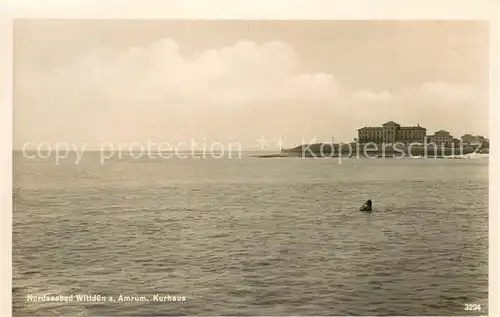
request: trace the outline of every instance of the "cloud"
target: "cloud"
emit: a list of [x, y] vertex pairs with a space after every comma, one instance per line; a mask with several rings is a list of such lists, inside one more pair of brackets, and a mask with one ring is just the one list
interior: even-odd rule
[[91, 94], [87, 97], [99, 97], [104, 99], [137, 100], [176, 100], [185, 105], [195, 103], [247, 103], [257, 100], [268, 99], [311, 98], [330, 99], [335, 98], [337, 93], [336, 82], [332, 76], [324, 74], [302, 74], [297, 71], [298, 60], [293, 48], [283, 42], [271, 42], [260, 44], [249, 41], [240, 41], [234, 45], [217, 50], [207, 50], [190, 58], [184, 57], [180, 54], [178, 45], [170, 39], [164, 39], [144, 48], [134, 47], [126, 51], [115, 54], [103, 51], [94, 52], [75, 61], [73, 65], [51, 73], [46, 77], [31, 78], [32, 83], [41, 84], [51, 92], [64, 91], [81, 96], [82, 93]]
[[[244, 41], [217, 50], [211, 49], [189, 56], [183, 55], [177, 43], [170, 39], [164, 39], [145, 47], [134, 47], [121, 52], [98, 50], [87, 53], [70, 64], [47, 72], [23, 72], [16, 75], [16, 107], [14, 111], [15, 143], [52, 141], [81, 142], [118, 142], [151, 139], [179, 142], [192, 138], [209, 138], [223, 142], [234, 140], [253, 146], [254, 140], [262, 135], [272, 137], [283, 136], [289, 141], [284, 145], [294, 145], [301, 142], [302, 138], [328, 140], [332, 138], [348, 140], [355, 136], [356, 129], [366, 124], [373, 126], [392, 119], [402, 123], [427, 122], [431, 128], [447, 124], [438, 122], [445, 116], [466, 112], [480, 99], [475, 88], [467, 85], [437, 82], [425, 83], [421, 86], [399, 91], [340, 91], [338, 83], [332, 74], [301, 71], [299, 57], [292, 47], [282, 42], [259, 43]], [[466, 124], [472, 117], [483, 122], [480, 112], [465, 115], [452, 123], [454, 128]]]
[[[80, 139], [99, 138], [105, 140], [170, 136], [175, 139], [210, 135], [216, 138], [226, 138], [230, 135], [258, 136], [257, 129], [261, 127], [262, 133], [274, 131], [277, 122], [286, 118], [286, 110], [275, 117], [270, 116], [277, 104], [285, 108], [299, 99], [302, 103], [333, 102], [338, 96], [337, 82], [331, 74], [299, 72], [299, 59], [292, 47], [282, 42], [268, 42], [260, 44], [249, 41], [242, 41], [219, 50], [207, 50], [188, 57], [181, 54], [178, 45], [170, 39], [163, 39], [147, 47], [133, 47], [123, 52], [95, 51], [76, 59], [71, 64], [49, 72], [23, 73], [18, 76], [18, 106], [16, 115], [17, 131], [21, 139], [52, 139], [62, 136]], [[249, 123], [243, 134], [239, 128]]]
[[379, 93], [376, 93], [368, 91], [360, 91], [353, 94], [353, 98], [362, 101], [372, 102], [375, 101], [384, 101], [390, 100], [392, 94], [388, 91], [384, 91]]
[[392, 90], [386, 90], [381, 92], [361, 91], [356, 92], [352, 95], [354, 99], [365, 102], [381, 102], [383, 103], [397, 101], [406, 101], [406, 102], [418, 99], [419, 102], [423, 101], [428, 102], [439, 102], [444, 106], [454, 106], [465, 103], [472, 102], [480, 97], [474, 86], [465, 84], [440, 82], [427, 82], [418, 87], [414, 87], [393, 92]]

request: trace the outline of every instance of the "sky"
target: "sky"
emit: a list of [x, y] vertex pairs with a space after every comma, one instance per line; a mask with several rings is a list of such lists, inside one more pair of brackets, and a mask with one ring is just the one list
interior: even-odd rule
[[167, 142], [173, 144], [193, 140], [200, 142], [240, 143], [246, 149], [253, 149], [261, 138], [269, 139], [269, 148], [278, 147], [271, 141], [280, 138], [284, 147], [292, 147], [307, 141], [352, 141], [362, 126], [378, 126], [388, 121], [394, 121], [402, 125], [421, 125], [431, 134], [442, 129], [449, 131], [456, 137], [469, 133], [488, 136], [488, 80], [489, 72], [488, 25], [484, 22], [449, 21], [314, 21], [162, 20], [17, 20], [14, 25], [14, 147], [19, 149], [28, 142], [34, 144], [63, 142], [81, 144], [86, 143], [96, 147], [105, 142], [116, 144], [131, 142]]

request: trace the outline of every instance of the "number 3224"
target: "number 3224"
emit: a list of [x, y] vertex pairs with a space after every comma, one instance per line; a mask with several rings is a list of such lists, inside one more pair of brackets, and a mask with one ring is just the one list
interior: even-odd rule
[[465, 304], [464, 309], [467, 311], [479, 311], [481, 310], [481, 306], [478, 304]]

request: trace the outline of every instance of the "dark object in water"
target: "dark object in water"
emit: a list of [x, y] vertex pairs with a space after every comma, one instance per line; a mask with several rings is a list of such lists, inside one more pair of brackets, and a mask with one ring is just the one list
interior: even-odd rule
[[360, 211], [362, 211], [371, 212], [372, 210], [372, 203], [371, 199], [369, 199], [361, 206]]

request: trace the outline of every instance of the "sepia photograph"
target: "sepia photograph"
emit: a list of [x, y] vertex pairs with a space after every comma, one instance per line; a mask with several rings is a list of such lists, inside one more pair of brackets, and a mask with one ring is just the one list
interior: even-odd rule
[[48, 19], [24, 18], [13, 22], [12, 283], [12, 315], [17, 316], [470, 316], [488, 316], [488, 272], [490, 113], [490, 27], [487, 21], [434, 20], [92, 19]]

